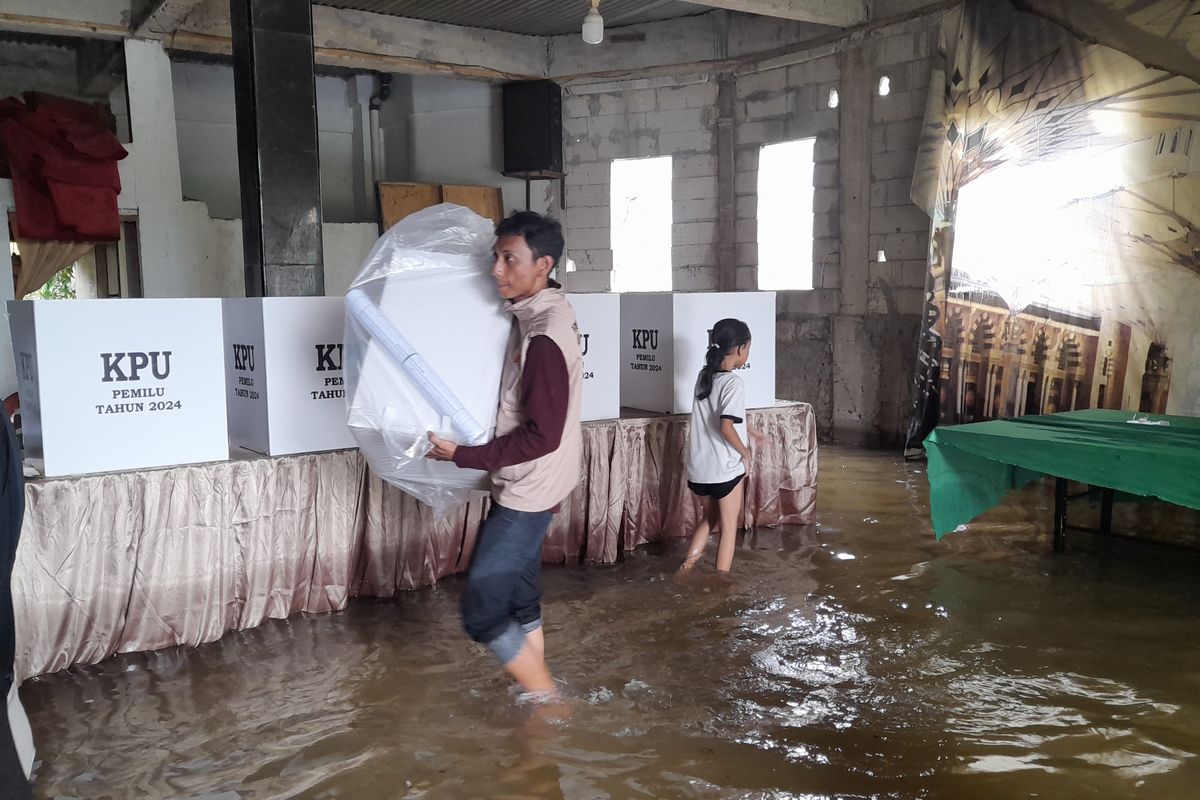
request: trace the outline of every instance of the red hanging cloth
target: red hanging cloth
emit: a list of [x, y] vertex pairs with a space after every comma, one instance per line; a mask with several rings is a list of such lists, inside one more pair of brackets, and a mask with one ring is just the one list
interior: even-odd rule
[[53, 96], [26, 92], [22, 100], [14, 97], [0, 101], [0, 177], [6, 173], [12, 177], [17, 229], [21, 238], [39, 241], [117, 241], [121, 235], [117, 199], [121, 188], [117, 162], [128, 154], [99, 112], [89, 104]]

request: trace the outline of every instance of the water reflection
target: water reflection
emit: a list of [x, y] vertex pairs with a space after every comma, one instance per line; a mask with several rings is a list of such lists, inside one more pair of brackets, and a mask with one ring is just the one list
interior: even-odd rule
[[923, 474], [895, 459], [830, 447], [822, 455], [820, 526], [748, 532], [728, 580], [705, 570], [674, 581], [683, 546], [635, 553], [619, 566], [546, 571], [548, 655], [572, 702], [567, 719], [519, 702], [486, 653], [471, 646], [457, 629], [458, 580], [389, 602], [358, 601], [345, 613], [272, 623], [201, 648], [129, 655], [30, 682], [23, 691], [39, 743], [39, 797], [280, 798], [980, 798], [1191, 797], [1199, 775], [1195, 755], [1200, 744], [1200, 588], [1197, 556], [1126, 543], [1080, 541], [1064, 556], [1052, 557], [1044, 532], [1050, 497], [1036, 485], [962, 535], [935, 542], [928, 528]]

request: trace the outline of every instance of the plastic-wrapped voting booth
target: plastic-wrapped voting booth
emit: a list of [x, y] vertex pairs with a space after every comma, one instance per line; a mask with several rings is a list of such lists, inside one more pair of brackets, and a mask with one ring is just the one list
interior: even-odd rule
[[347, 293], [344, 351], [348, 425], [361, 451], [379, 477], [443, 512], [487, 489], [485, 473], [427, 460], [429, 431], [464, 445], [488, 442], [494, 432], [500, 377], [512, 319], [504, 313], [490, 272], [494, 230], [492, 222], [458, 205], [440, 204], [405, 217], [379, 239]]

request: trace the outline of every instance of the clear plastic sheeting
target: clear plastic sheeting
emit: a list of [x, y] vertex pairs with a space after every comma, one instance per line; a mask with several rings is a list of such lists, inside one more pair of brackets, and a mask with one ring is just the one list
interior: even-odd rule
[[379, 239], [347, 293], [344, 349], [348, 426], [372, 469], [383, 479], [443, 513], [486, 490], [485, 473], [425, 459], [431, 447], [426, 434], [431, 431], [460, 444], [486, 443], [494, 431], [500, 375], [512, 321], [503, 311], [490, 271], [494, 224], [464, 207], [443, 203], [412, 214], [395, 225]]

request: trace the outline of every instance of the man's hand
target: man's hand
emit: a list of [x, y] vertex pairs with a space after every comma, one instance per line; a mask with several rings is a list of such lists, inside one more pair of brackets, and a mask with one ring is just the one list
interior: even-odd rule
[[434, 449], [428, 453], [426, 457], [433, 460], [444, 461], [453, 461], [454, 456], [457, 449], [457, 444], [441, 438], [429, 431], [428, 435], [429, 441], [433, 444]]

